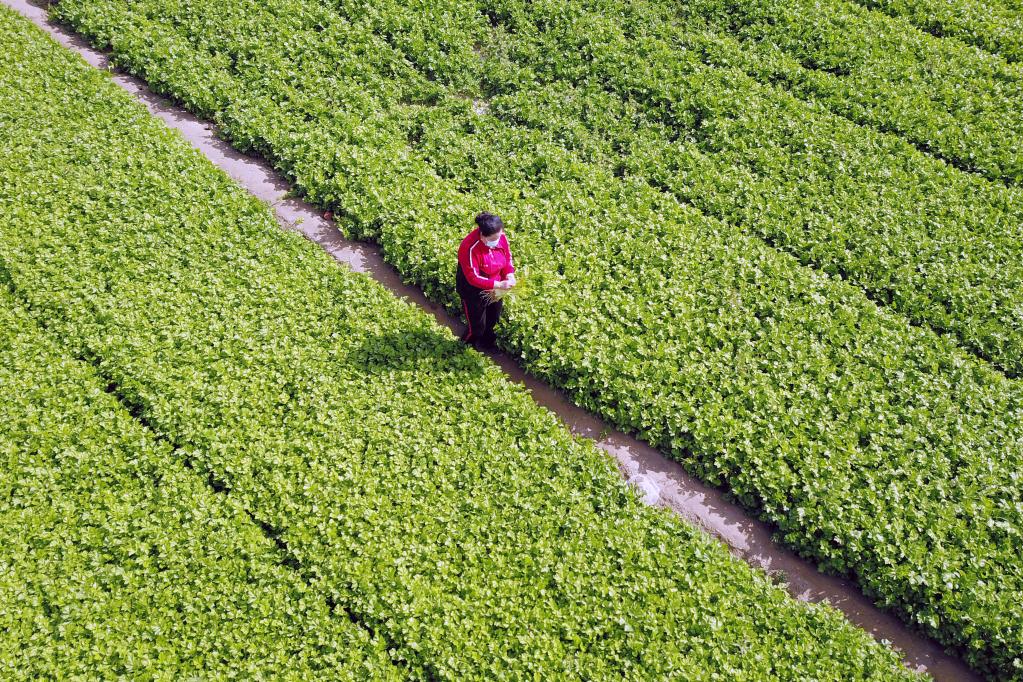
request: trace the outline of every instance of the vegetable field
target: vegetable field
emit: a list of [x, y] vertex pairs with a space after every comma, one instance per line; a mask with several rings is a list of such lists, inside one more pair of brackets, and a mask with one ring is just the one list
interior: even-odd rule
[[3, 533], [0, 665], [6, 679], [63, 676], [179, 679], [186, 677], [333, 679], [722, 679], [911, 680], [895, 654], [828, 608], [801, 604], [705, 535], [664, 511], [639, 504], [607, 456], [572, 435], [484, 357], [463, 347], [427, 315], [337, 264], [301, 236], [280, 231], [266, 206], [244, 192], [109, 81], [5, 8], [0, 13], [5, 48], [0, 55], [0, 372], [5, 394], [0, 425]]
[[[506, 306], [499, 344], [580, 405], [649, 442], [777, 527], [779, 539], [829, 572], [850, 577], [874, 600], [941, 642], [990, 679], [1023, 680], [1023, 86], [1019, 1], [668, 0], [221, 0], [61, 0], [51, 12], [153, 86], [214, 123], [237, 149], [267, 157], [307, 199], [334, 213], [346, 235], [377, 242], [402, 276], [454, 310], [454, 251], [478, 210], [502, 214], [531, 292]], [[694, 529], [636, 501], [604, 454], [576, 439], [484, 358], [463, 348], [427, 317], [278, 228], [268, 212], [86, 66], [5, 9], [0, 15], [0, 267], [4, 389], [0, 514], [4, 515], [0, 620], [15, 636], [1, 645], [0, 670], [30, 678], [65, 671], [127, 677], [168, 670], [204, 676], [221, 667], [259, 678], [296, 659], [295, 677], [754, 679], [909, 679], [894, 655], [828, 609], [802, 606]]]
[[380, 242], [393, 265], [435, 299], [454, 305], [452, 253], [475, 211], [496, 209], [510, 226], [517, 260], [530, 268], [532, 294], [508, 309], [500, 342], [529, 369], [616, 425], [638, 434], [778, 526], [780, 538], [826, 570], [850, 576], [873, 598], [960, 652], [971, 665], [997, 679], [1023, 677], [1023, 566], [1019, 559], [1023, 513], [1023, 393], [1017, 377], [1023, 364], [1023, 191], [1020, 187], [1020, 78], [1017, 64], [958, 40], [926, 33], [904, 19], [836, 0], [818, 14], [796, 2], [672, 5], [665, 2], [372, 2], [284, 0], [230, 2], [61, 0], [55, 14], [114, 54], [117, 62], [217, 124], [238, 148], [268, 157], [310, 199], [335, 212], [348, 234]]
[[381, 640], [344, 617], [343, 609], [330, 609], [323, 596], [288, 567], [233, 494], [215, 494], [192, 467], [190, 457], [138, 423], [108, 389], [92, 366], [67, 354], [5, 288], [0, 294], [0, 384], [13, 399], [0, 404], [0, 444], [4, 457], [0, 478], [0, 533], [2, 550], [0, 581], [0, 673], [4, 679], [105, 678], [179, 679], [191, 675], [214, 676], [227, 670], [246, 678], [269, 678], [286, 668], [295, 679], [405, 679], [389, 659]]

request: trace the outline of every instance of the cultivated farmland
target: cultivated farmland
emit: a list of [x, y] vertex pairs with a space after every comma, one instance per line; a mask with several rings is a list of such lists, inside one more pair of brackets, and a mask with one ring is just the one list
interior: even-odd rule
[[[2, 510], [17, 537], [4, 544], [4, 618], [13, 623], [3, 641], [5, 671], [25, 677], [81, 670], [84, 676], [180, 678], [178, 672], [227, 677], [473, 679], [774, 678], [776, 672], [823, 680], [914, 679], [894, 654], [828, 608], [800, 604], [701, 532], [635, 500], [606, 456], [572, 436], [484, 357], [463, 347], [429, 317], [362, 276], [348, 272], [296, 234], [279, 231], [266, 206], [241, 190], [110, 82], [4, 9], [0, 21], [8, 43], [0, 58], [0, 169], [3, 344], [5, 488]], [[43, 495], [59, 495], [63, 539], [57, 540]], [[207, 627], [221, 639], [199, 636]]]
[[[534, 294], [510, 311], [501, 341], [530, 371], [567, 390], [578, 403], [649, 440], [777, 525], [784, 540], [827, 570], [854, 576], [866, 592], [948, 644], [961, 647], [975, 667], [1003, 675], [1017, 674], [1023, 642], [1022, 571], [1017, 558], [1023, 508], [1019, 484], [1023, 397], [1016, 377], [1021, 363], [1020, 190], [1005, 174], [951, 165], [880, 109], [861, 119], [843, 116], [853, 100], [804, 89], [718, 58], [755, 40], [752, 32], [713, 33], [730, 20], [711, 18], [689, 37], [693, 49], [682, 49], [687, 23], [667, 21], [667, 10], [656, 3], [354, 3], [301, 1], [201, 3], [149, 0], [129, 6], [97, 0], [65, 0], [57, 13], [150, 82], [218, 123], [229, 139], [274, 161], [309, 198], [334, 211], [350, 234], [379, 241], [398, 270], [439, 300], [452, 303], [450, 256], [473, 212], [497, 205], [511, 224], [520, 259], [532, 266]], [[943, 56], [944, 47], [900, 24], [899, 29]], [[978, 79], [963, 97], [997, 97]], [[1008, 116], [1011, 91], [994, 110]]]
[[[881, 605], [942, 642], [991, 679], [1023, 679], [1023, 386], [1023, 76], [1004, 30], [1021, 11], [1007, 2], [981, 20], [944, 21], [941, 31], [898, 3], [702, 0], [680, 6], [660, 0], [358, 2], [343, 0], [62, 0], [52, 13], [156, 88], [212, 122], [237, 149], [266, 157], [309, 200], [334, 214], [347, 236], [376, 242], [403, 277], [454, 311], [453, 255], [475, 212], [494, 209], [504, 217], [530, 292], [509, 304], [498, 342], [524, 366], [615, 426], [638, 435], [778, 528], [778, 539], [829, 572], [849, 577]], [[14, 299], [72, 357], [89, 364], [139, 427], [247, 513], [326, 609], [349, 615], [363, 653], [322, 663], [418, 677], [700, 677], [715, 670], [725, 679], [898, 678], [894, 657], [828, 610], [800, 606], [687, 525], [636, 503], [605, 456], [568, 432], [480, 356], [464, 350], [433, 322], [276, 227], [264, 207], [232, 185], [105, 81], [15, 18], [4, 14], [10, 45], [0, 57], [0, 259]]]

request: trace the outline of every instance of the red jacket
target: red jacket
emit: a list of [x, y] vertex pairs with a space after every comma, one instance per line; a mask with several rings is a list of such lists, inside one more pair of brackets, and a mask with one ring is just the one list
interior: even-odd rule
[[462, 240], [458, 253], [459, 266], [469, 284], [476, 288], [490, 290], [494, 288], [494, 284], [507, 278], [515, 269], [506, 236], [502, 231], [497, 247], [489, 248], [481, 239], [479, 229], [475, 228]]

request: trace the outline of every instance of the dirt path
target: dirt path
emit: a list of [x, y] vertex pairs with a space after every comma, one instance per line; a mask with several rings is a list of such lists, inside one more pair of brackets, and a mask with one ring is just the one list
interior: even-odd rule
[[[819, 573], [813, 563], [804, 560], [771, 540], [772, 528], [725, 499], [722, 493], [685, 473], [681, 466], [650, 446], [616, 430], [570, 402], [563, 394], [524, 372], [511, 357], [499, 352], [490, 352], [490, 356], [514, 382], [524, 383], [536, 402], [552, 410], [573, 433], [593, 440], [616, 459], [622, 475], [639, 489], [648, 503], [664, 506], [724, 542], [733, 554], [787, 582], [789, 592], [797, 599], [813, 602], [827, 601], [857, 625], [900, 650], [909, 668], [927, 672], [941, 682], [963, 682], [981, 679], [956, 658], [946, 654], [938, 643], [909, 629], [901, 620], [875, 607], [852, 582]], [[286, 197], [290, 185], [263, 160], [241, 154], [216, 136], [214, 127], [150, 91], [141, 80], [116, 72], [113, 80], [143, 104], [249, 192], [270, 204], [283, 228], [298, 231], [354, 271], [365, 273], [394, 293], [429, 311], [439, 323], [461, 335], [465, 324], [449, 315], [441, 306], [427, 299], [420, 289], [403, 283], [395, 269], [386, 263], [375, 246], [344, 239], [332, 221], [325, 219], [320, 210], [302, 201]], [[108, 69], [109, 59], [67, 28], [49, 21], [44, 7], [27, 0], [2, 0], [97, 68]]]

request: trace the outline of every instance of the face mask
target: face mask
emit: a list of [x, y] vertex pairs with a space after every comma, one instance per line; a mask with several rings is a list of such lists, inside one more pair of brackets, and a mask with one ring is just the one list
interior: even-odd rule
[[485, 245], [491, 248], [496, 248], [501, 240], [499, 236], [492, 240], [484, 240]]

